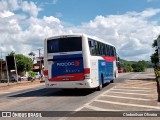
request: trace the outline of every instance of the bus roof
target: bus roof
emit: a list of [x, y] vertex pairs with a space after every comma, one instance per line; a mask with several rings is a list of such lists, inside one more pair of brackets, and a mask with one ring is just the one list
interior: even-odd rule
[[89, 35], [82, 33], [74, 33], [72, 34], [63, 34], [50, 37], [45, 39], [45, 40], [49, 40], [62, 37], [62, 36], [65, 37], [78, 37], [85, 36], [91, 39], [104, 43], [110, 45], [114, 47], [115, 46], [105, 41], [104, 40], [94, 36]]

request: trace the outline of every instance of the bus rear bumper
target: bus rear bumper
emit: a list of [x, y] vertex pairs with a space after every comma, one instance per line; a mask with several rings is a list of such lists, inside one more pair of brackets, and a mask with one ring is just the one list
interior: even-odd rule
[[77, 88], [92, 88], [91, 85], [91, 79], [84, 79], [86, 80], [78, 81], [70, 81], [56, 82], [51, 82], [47, 80], [45, 82], [46, 87], [49, 88], [69, 88], [67, 89], [72, 88], [70, 89], [74, 88], [72, 89]]

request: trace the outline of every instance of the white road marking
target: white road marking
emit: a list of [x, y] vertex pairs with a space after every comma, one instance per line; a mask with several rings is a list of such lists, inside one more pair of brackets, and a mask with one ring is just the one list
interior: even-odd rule
[[81, 107], [77, 108], [75, 111], [80, 111], [82, 109], [86, 106], [87, 106], [100, 97], [105, 94], [112, 90], [114, 87], [110, 88], [109, 90], [105, 91], [96, 97], [94, 98], [90, 101], [85, 104]]
[[102, 98], [104, 96], [105, 97], [109, 97], [118, 98], [127, 99], [138, 100], [147, 101], [151, 101], [151, 99], [138, 98], [133, 97], [135, 98], [131, 97], [125, 97], [119, 96], [107, 95], [102, 95]]
[[94, 100], [97, 102], [106, 103], [119, 105], [130, 106], [136, 107], [140, 107], [143, 108], [141, 107], [147, 108], [156, 109], [160, 110], [160, 107], [152, 106], [143, 105], [137, 104], [131, 104], [127, 103], [115, 102], [103, 100]]
[[[108, 93], [111, 89], [115, 88], [113, 87], [109, 89], [110, 90], [105, 91], [96, 97], [94, 98], [90, 101], [85, 104], [81, 107], [80, 107], [73, 111], [79, 111], [88, 106], [90, 105], [88, 104], [90, 104], [97, 99], [102, 95]], [[65, 120], [69, 117], [63, 117], [59, 119], [57, 120]], [[101, 107], [101, 109], [102, 109], [102, 108]]]
[[[153, 90], [153, 88], [149, 87], [126, 87], [116, 86], [116, 88], [125, 89], [137, 89], [142, 90], [140, 89], [145, 90]], [[155, 88], [155, 87], [154, 86], [154, 88]]]
[[141, 91], [146, 92], [150, 92], [150, 90], [146, 90], [142, 89], [144, 90], [139, 90], [127, 89], [121, 89], [117, 88], [112, 90], [121, 91]]
[[130, 79], [133, 79], [137, 77], [140, 73], [137, 73], [137, 74], [131, 77]]
[[144, 94], [136, 93], [132, 93], [120, 92], [110, 91], [111, 93], [115, 93], [126, 94], [139, 95], [150, 96], [150, 94]]
[[102, 108], [89, 105], [85, 106], [85, 108], [87, 108], [97, 111], [124, 111], [122, 110], [118, 110], [108, 109], [104, 109]]

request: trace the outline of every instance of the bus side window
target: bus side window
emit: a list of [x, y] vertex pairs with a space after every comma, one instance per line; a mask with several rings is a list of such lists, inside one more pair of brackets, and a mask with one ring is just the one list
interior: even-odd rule
[[101, 55], [101, 51], [100, 42], [97, 42], [97, 56], [100, 56]]
[[89, 43], [89, 47], [94, 47], [94, 41], [90, 40]]
[[111, 47], [111, 56], [114, 56], [114, 50], [112, 46]]
[[95, 46], [96, 48], [95, 44], [96, 45], [94, 40], [90, 39], [89, 38], [89, 42], [90, 54], [92, 55], [96, 55], [96, 51], [95, 48], [96, 50]]
[[111, 48], [108, 44], [107, 46], [107, 55], [110, 56], [111, 56]]
[[114, 57], [116, 57], [116, 51], [115, 47], [113, 48], [114, 52]]

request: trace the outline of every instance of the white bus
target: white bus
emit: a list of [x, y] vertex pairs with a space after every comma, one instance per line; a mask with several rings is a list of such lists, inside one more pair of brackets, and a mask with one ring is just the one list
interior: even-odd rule
[[93, 37], [83, 34], [74, 34], [72, 35], [64, 35], [56, 36], [45, 39], [44, 44], [44, 69], [45, 83], [47, 88], [97, 88], [101, 90], [103, 85], [107, 82], [114, 82], [114, 79], [117, 77], [118, 73], [116, 62], [117, 62], [117, 57], [116, 50], [114, 46], [106, 42], [95, 37]]

